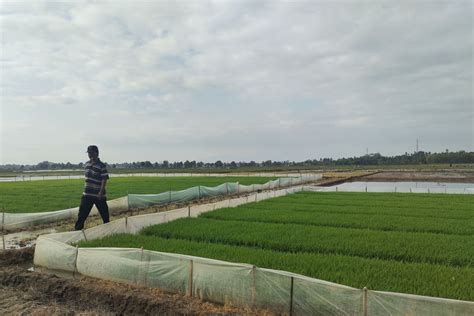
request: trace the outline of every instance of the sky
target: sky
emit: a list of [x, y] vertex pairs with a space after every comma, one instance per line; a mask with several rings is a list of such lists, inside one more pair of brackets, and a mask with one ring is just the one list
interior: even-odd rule
[[183, 1], [1, 1], [0, 6], [0, 106], [0, 164], [34, 164], [43, 161], [79, 163], [87, 160], [86, 147], [91, 144], [99, 145], [101, 160], [111, 163], [142, 161], [274, 161], [349, 157], [378, 152], [386, 156], [415, 152], [417, 140], [420, 150], [433, 152], [462, 150], [474, 152], [473, 47], [473, 1]]

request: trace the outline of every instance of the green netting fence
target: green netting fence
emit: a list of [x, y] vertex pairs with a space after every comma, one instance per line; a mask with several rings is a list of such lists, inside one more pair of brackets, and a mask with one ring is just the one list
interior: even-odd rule
[[128, 198], [129, 208], [142, 208], [157, 205], [186, 202], [203, 198], [221, 197], [222, 196], [247, 193], [259, 191], [284, 188], [303, 184], [321, 179], [322, 175], [305, 175], [300, 177], [281, 178], [262, 184], [242, 185], [237, 182], [228, 182], [214, 187], [198, 186], [179, 191], [170, 191], [157, 194], [129, 194]]

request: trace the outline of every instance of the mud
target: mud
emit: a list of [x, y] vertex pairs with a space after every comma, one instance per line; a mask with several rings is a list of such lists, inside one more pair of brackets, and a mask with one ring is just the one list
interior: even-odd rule
[[34, 250], [30, 248], [21, 250], [9, 250], [0, 252], [0, 314], [7, 315], [138, 315], [273, 315], [267, 311], [232, 307], [215, 304], [178, 294], [165, 293], [157, 289], [152, 289], [85, 277], [79, 277], [75, 279], [63, 278], [50, 274], [29, 271], [28, 267], [32, 267], [32, 262]]
[[442, 170], [438, 171], [384, 171], [380, 172], [360, 178], [361, 180], [366, 181], [423, 181], [440, 182], [463, 183], [474, 183], [474, 170], [456, 170], [452, 171], [448, 170]]

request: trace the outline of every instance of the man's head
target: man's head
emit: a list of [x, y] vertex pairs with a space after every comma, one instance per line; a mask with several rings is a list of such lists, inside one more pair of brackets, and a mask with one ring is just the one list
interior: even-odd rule
[[95, 160], [98, 158], [99, 152], [98, 147], [95, 145], [91, 145], [87, 147], [87, 152], [90, 159]]

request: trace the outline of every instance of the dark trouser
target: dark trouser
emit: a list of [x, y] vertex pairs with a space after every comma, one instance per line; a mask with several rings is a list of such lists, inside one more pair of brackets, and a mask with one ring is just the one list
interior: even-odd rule
[[84, 228], [84, 224], [94, 204], [95, 204], [101, 216], [104, 223], [109, 223], [109, 212], [107, 203], [105, 197], [100, 200], [96, 197], [83, 195], [81, 199], [81, 203], [80, 204], [78, 217], [77, 221], [75, 225], [75, 230], [81, 230]]

